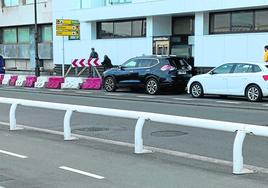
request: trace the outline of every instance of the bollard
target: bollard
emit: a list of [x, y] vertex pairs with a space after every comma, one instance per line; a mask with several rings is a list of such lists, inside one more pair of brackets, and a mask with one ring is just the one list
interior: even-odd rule
[[152, 153], [152, 151], [144, 149], [143, 145], [143, 141], [142, 134], [144, 124], [146, 120], [145, 118], [140, 117], [137, 122], [135, 129], [135, 152], [133, 153], [137, 154], [148, 153]]
[[10, 130], [12, 131], [21, 129], [22, 128], [17, 128], [16, 125], [16, 109], [18, 105], [17, 103], [13, 103], [10, 108], [9, 118], [10, 120]]
[[64, 121], [64, 140], [68, 141], [70, 140], [74, 140], [78, 138], [72, 137], [71, 136], [71, 131], [70, 122], [73, 111], [74, 110], [67, 110], [65, 114]]
[[246, 134], [246, 132], [244, 131], [238, 130], [235, 139], [233, 149], [233, 174], [245, 174], [252, 173], [255, 171], [244, 168], [243, 167], [243, 144]]

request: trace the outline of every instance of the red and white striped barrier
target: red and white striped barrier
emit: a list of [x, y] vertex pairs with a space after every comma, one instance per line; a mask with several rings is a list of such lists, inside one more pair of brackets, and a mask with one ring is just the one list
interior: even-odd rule
[[100, 58], [91, 58], [87, 60], [85, 59], [76, 59], [72, 60], [71, 64], [73, 68], [82, 67], [87, 67], [96, 66], [100, 66], [99, 59]]

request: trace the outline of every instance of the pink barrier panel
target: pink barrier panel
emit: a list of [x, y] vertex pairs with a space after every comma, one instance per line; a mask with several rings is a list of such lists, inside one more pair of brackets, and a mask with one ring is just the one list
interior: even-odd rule
[[37, 77], [35, 76], [27, 76], [26, 79], [24, 87], [34, 87], [35, 82], [37, 81]]
[[98, 90], [101, 89], [102, 85], [102, 79], [100, 78], [88, 78], [82, 83], [81, 88], [86, 90], [87, 89], [94, 89]]
[[13, 77], [12, 75], [9, 81], [9, 86], [15, 86], [16, 84], [16, 80], [17, 82], [18, 76], [17, 75], [13, 75]]
[[61, 83], [64, 83], [64, 78], [62, 77], [50, 77], [48, 80], [48, 82], [46, 86], [46, 88], [51, 89], [60, 89], [61, 87]]
[[2, 85], [2, 82], [4, 78], [4, 74], [0, 74], [0, 85]]

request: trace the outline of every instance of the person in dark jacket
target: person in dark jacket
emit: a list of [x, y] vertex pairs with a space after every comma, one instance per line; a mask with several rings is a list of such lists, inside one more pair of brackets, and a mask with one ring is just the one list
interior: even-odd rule
[[5, 64], [4, 59], [2, 55], [0, 53], [0, 74], [5, 74], [5, 68], [4, 70]]
[[113, 66], [110, 59], [107, 55], [104, 56], [104, 60], [101, 64], [104, 66], [104, 70], [106, 70], [112, 68]]
[[91, 48], [90, 58], [98, 58], [98, 54], [95, 50], [94, 48]]

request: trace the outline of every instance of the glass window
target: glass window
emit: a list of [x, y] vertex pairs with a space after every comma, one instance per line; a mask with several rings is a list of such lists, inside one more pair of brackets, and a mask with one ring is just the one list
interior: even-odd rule
[[3, 29], [3, 43], [17, 43], [17, 32], [16, 28], [5, 28], [7, 29]]
[[194, 33], [194, 27], [193, 18], [191, 17], [177, 17], [179, 18], [174, 18], [173, 21], [173, 34], [176, 35], [193, 35]]
[[2, 1], [4, 2], [4, 4], [5, 7], [14, 6], [18, 6], [19, 4], [19, 0], [6, 0]]
[[151, 67], [157, 64], [159, 62], [155, 59], [139, 59], [141, 60], [137, 63], [136, 67]]
[[44, 25], [46, 26], [41, 26], [41, 41], [44, 42], [51, 42], [52, 40], [52, 34], [53, 36], [52, 31], [52, 26], [50, 25]]
[[130, 60], [129, 60], [122, 65], [123, 67], [128, 68], [133, 68], [137, 66], [138, 60], [136, 59], [132, 59]]
[[98, 34], [100, 35], [99, 38], [112, 38], [113, 36], [113, 22], [104, 22], [99, 24], [101, 25], [99, 26], [100, 28]]
[[233, 67], [233, 64], [225, 64], [213, 70], [213, 74], [223, 74], [230, 73]]
[[134, 37], [142, 37], [146, 36], [146, 20], [142, 19], [143, 20], [133, 20], [121, 21], [117, 21], [111, 22], [113, 21], [105, 22], [98, 22], [97, 25], [97, 35], [99, 39], [110, 38], [115, 38]]
[[253, 19], [253, 11], [249, 12], [236, 12], [232, 13], [232, 31], [237, 32], [243, 32], [250, 31], [254, 30]]
[[25, 4], [33, 4], [34, 2], [34, 0], [25, 0]]
[[216, 32], [214, 33], [230, 32], [230, 13], [224, 13], [222, 14], [217, 14], [213, 15], [212, 20], [211, 28], [211, 32], [213, 33]]
[[127, 21], [129, 22], [115, 22], [114, 25], [114, 36], [117, 37], [130, 37], [131, 35], [131, 22]]
[[251, 72], [256, 73], [257, 72], [261, 72], [262, 71], [260, 67], [256, 65], [252, 65], [252, 67]]
[[234, 71], [232, 72], [235, 73], [245, 73], [249, 72], [252, 68], [252, 65], [246, 64], [237, 64], [235, 67]]
[[268, 10], [259, 10], [261, 11], [256, 11], [255, 14], [255, 30], [260, 31], [264, 30], [268, 30]]
[[143, 21], [141, 20], [136, 20], [138, 21], [133, 21], [132, 24], [132, 29], [133, 27], [132, 31], [132, 35], [135, 36], [143, 36]]
[[30, 31], [29, 27], [21, 27], [23, 28], [18, 28], [18, 42], [21, 43], [29, 43], [30, 39]]

